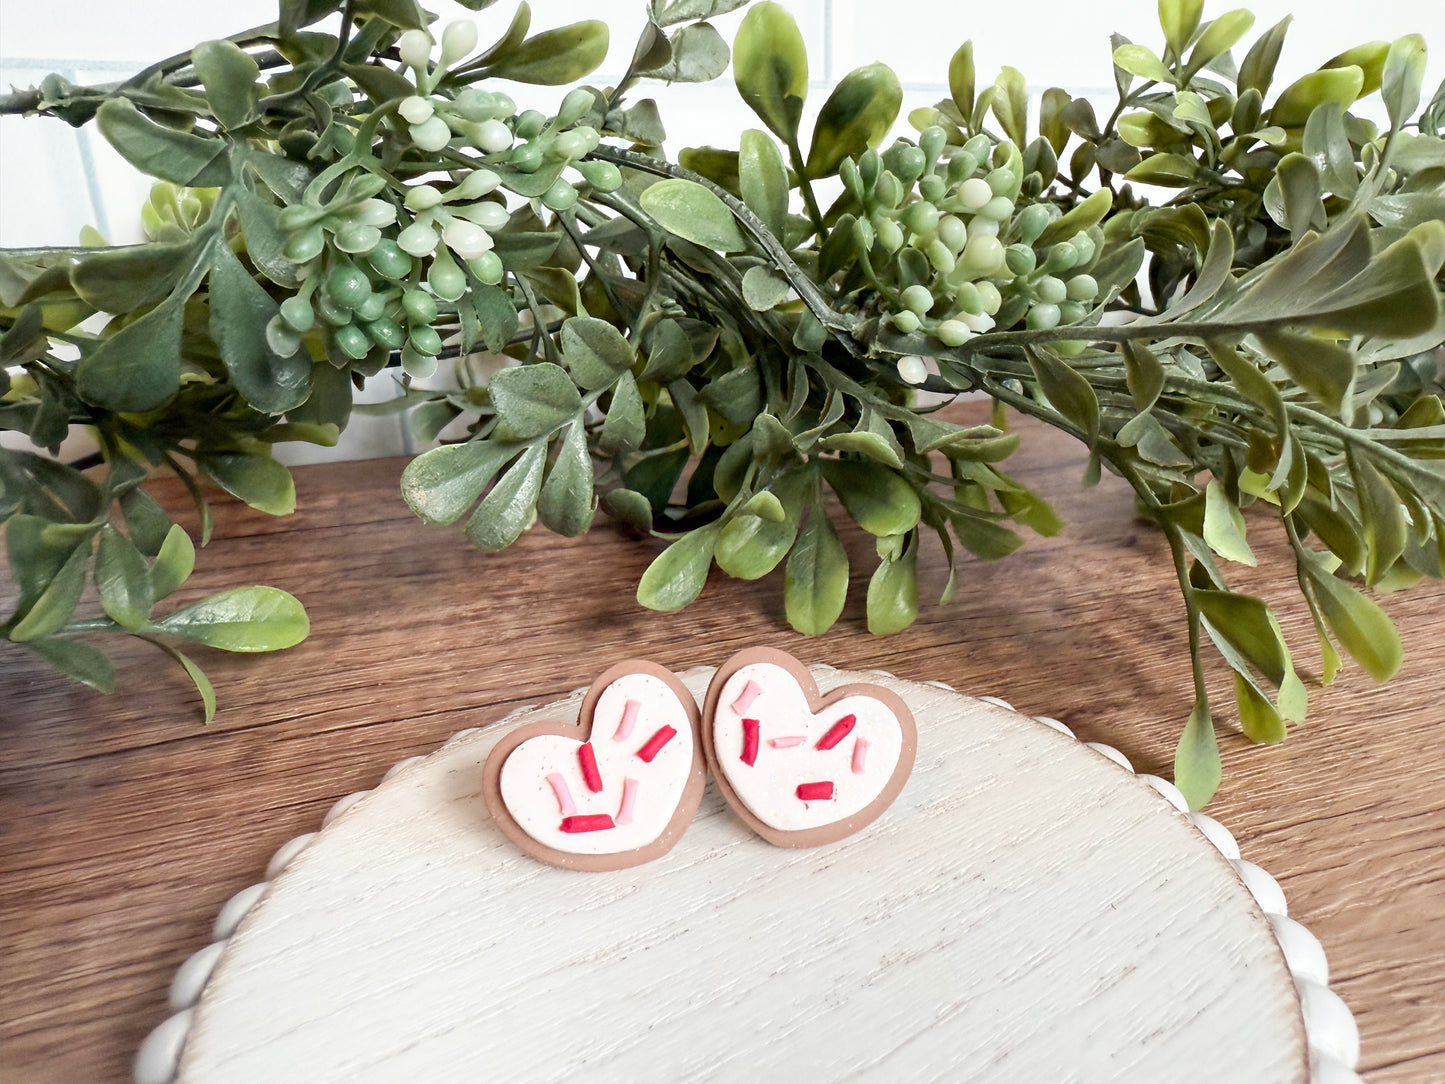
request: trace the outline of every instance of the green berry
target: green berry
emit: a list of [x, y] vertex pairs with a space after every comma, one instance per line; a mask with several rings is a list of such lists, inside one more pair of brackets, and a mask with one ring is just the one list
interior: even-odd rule
[[1099, 290], [1097, 282], [1093, 277], [1087, 274], [1079, 274], [1070, 279], [1067, 284], [1067, 298], [1072, 301], [1087, 302], [1092, 301], [1097, 297]]
[[379, 319], [385, 311], [387, 302], [384, 295], [377, 293], [372, 293], [355, 309], [353, 314], [355, 318], [364, 322], [370, 322]]
[[556, 137], [551, 146], [551, 153], [556, 157], [569, 161], [573, 161], [580, 158], [591, 149], [586, 131], [580, 130], [573, 130], [562, 133]]
[[1068, 270], [1075, 266], [1078, 261], [1078, 251], [1073, 245], [1067, 242], [1060, 242], [1049, 249], [1044, 265], [1046, 272], [1055, 273]]
[[1025, 244], [1031, 245], [1039, 237], [1050, 222], [1050, 215], [1048, 207], [1042, 204], [1031, 204], [1020, 211], [1017, 220], [1017, 227], [1020, 239]]
[[597, 161], [585, 161], [577, 164], [577, 170], [597, 192], [606, 193], [616, 190], [622, 183], [620, 171], [613, 163]]
[[983, 303], [977, 284], [970, 282], [962, 282], [954, 292], [954, 300], [959, 307], [966, 312], [977, 315], [983, 312]]
[[558, 178], [541, 197], [543, 205], [556, 212], [565, 211], [577, 203], [577, 192], [574, 186], [566, 179]]
[[955, 254], [940, 239], [934, 239], [927, 244], [925, 251], [932, 266], [940, 275], [948, 275], [956, 268]]
[[547, 122], [547, 117], [539, 111], [534, 109], [528, 109], [518, 116], [514, 129], [518, 139], [531, 140], [542, 131]]
[[1075, 249], [1078, 255], [1076, 266], [1086, 265], [1093, 260], [1096, 250], [1096, 246], [1092, 237], [1087, 232], [1081, 232], [1071, 239], [1070, 243]]
[[894, 220], [880, 216], [873, 222], [879, 243], [889, 252], [895, 252], [903, 246], [904, 238], [902, 230]]
[[927, 313], [934, 303], [934, 299], [930, 291], [924, 286], [917, 283], [904, 289], [900, 296], [902, 301], [906, 308], [921, 316]]
[[993, 147], [992, 141], [986, 134], [979, 134], [968, 140], [963, 146], [963, 152], [973, 157], [976, 162], [981, 162], [987, 159]]
[[1065, 301], [1059, 305], [1061, 324], [1073, 324], [1082, 319], [1088, 312], [1087, 306], [1077, 301]]
[[963, 322], [956, 320], [946, 320], [939, 323], [935, 332], [937, 338], [945, 345], [951, 347], [960, 346], [973, 336], [973, 332]]
[[315, 258], [325, 247], [325, 235], [321, 225], [314, 225], [292, 234], [288, 237], [282, 253], [288, 261], [297, 264], [304, 264]]
[[895, 327], [902, 333], [909, 334], [918, 330], [921, 325], [918, 315], [908, 309], [894, 314], [892, 321]]
[[440, 353], [442, 346], [440, 335], [431, 326], [415, 326], [410, 329], [408, 337], [409, 345], [419, 353], [428, 356], [434, 356]]
[[438, 316], [438, 309], [434, 298], [424, 290], [417, 287], [406, 291], [402, 298], [402, 305], [409, 325], [413, 327], [430, 325]]
[[884, 155], [885, 165], [908, 187], [922, 175], [927, 164], [924, 153], [920, 148], [899, 142]]
[[439, 257], [432, 261], [427, 274], [427, 283], [436, 297], [446, 301], [456, 301], [466, 292], [466, 282], [465, 273], [449, 258], [443, 259]]
[[936, 230], [939, 220], [939, 211], [932, 203], [921, 201], [909, 206], [904, 212], [902, 218], [904, 225], [915, 234], [922, 235], [932, 234]]
[[953, 215], [946, 215], [940, 218], [938, 225], [938, 238], [955, 255], [961, 251], [967, 240], [967, 229], [962, 220]]
[[1059, 324], [1061, 316], [1059, 305], [1048, 303], [1040, 303], [1030, 308], [1027, 315], [1026, 324], [1029, 329], [1040, 330], [1047, 330], [1055, 327]]
[[1002, 304], [1002, 297], [998, 287], [991, 282], [983, 281], [976, 284], [983, 313], [992, 316], [998, 313]]
[[977, 212], [984, 208], [994, 196], [985, 179], [974, 177], [964, 181], [958, 186], [957, 197], [962, 206], [971, 211]]
[[530, 173], [534, 172], [541, 166], [544, 156], [544, 150], [540, 144], [535, 142], [529, 142], [518, 145], [512, 150], [511, 157], [512, 166], [521, 172]]
[[980, 215], [1001, 223], [1010, 219], [1013, 213], [1014, 207], [1012, 199], [1003, 195], [998, 195], [989, 200], [979, 212]]
[[314, 310], [308, 299], [302, 296], [297, 295], [288, 298], [280, 304], [279, 311], [281, 317], [294, 331], [301, 332], [307, 331], [314, 327], [316, 318]]
[[348, 262], [336, 265], [326, 279], [326, 291], [337, 304], [353, 310], [371, 295], [370, 282], [366, 275], [354, 265]]
[[406, 333], [399, 324], [389, 318], [383, 317], [365, 324], [365, 331], [371, 341], [392, 351], [401, 349], [406, 340]]
[[324, 322], [334, 327], [343, 326], [350, 323], [352, 317], [349, 309], [337, 304], [324, 293], [314, 295], [315, 310]]
[[956, 184], [971, 177], [978, 171], [978, 160], [973, 155], [960, 151], [950, 159], [947, 173], [949, 183]]
[[937, 161], [947, 141], [947, 132], [940, 125], [930, 125], [921, 132], [919, 138], [919, 146], [930, 164]]
[[390, 238], [379, 241], [376, 247], [372, 249], [368, 256], [368, 262], [374, 271], [384, 279], [395, 281], [405, 278], [412, 270], [412, 257], [406, 253]]
[[936, 204], [940, 202], [947, 196], [947, 184], [941, 176], [931, 175], [922, 179], [918, 185], [919, 194], [923, 199]]
[[1063, 281], [1053, 276], [1045, 276], [1037, 281], [1034, 287], [1036, 296], [1040, 302], [1057, 305], [1065, 300], [1067, 296], [1067, 289]]
[[986, 180], [993, 194], [997, 196], [1004, 195], [1011, 196], [1019, 182], [1017, 177], [1011, 170], [1001, 169], [995, 169], [988, 174]]
[[269, 349], [278, 356], [288, 358], [295, 354], [300, 349], [301, 341], [300, 335], [278, 314], [269, 320], [264, 331], [265, 341]]
[[500, 257], [493, 250], [467, 261], [468, 266], [474, 275], [483, 283], [489, 285], [495, 285], [501, 282], [504, 270]]
[[364, 358], [370, 350], [372, 345], [371, 340], [363, 330], [354, 324], [347, 324], [333, 329], [333, 341], [343, 354], [358, 361]]
[[1006, 264], [1010, 272], [1015, 275], [1024, 275], [1034, 271], [1036, 264], [1036, 257], [1032, 248], [1026, 244], [1016, 243], [1008, 246], [1006, 250]]

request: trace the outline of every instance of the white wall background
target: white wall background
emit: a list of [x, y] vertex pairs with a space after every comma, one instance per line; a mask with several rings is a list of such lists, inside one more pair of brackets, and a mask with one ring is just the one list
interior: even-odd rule
[[[1135, 0], [1106, 13], [1103, 6], [1056, 0], [962, 4], [948, 0], [783, 0], [798, 20], [809, 49], [813, 110], [820, 106], [828, 87], [855, 66], [882, 59], [897, 71], [906, 91], [903, 113], [946, 95], [947, 60], [963, 39], [973, 38], [980, 84], [1006, 63], [1023, 71], [1035, 96], [1051, 84], [1113, 104], [1109, 35], [1113, 30], [1159, 49], [1156, 4]], [[147, 64], [205, 40], [275, 19], [274, 0], [231, 0], [225, 4], [161, 0], [0, 0], [0, 87], [29, 87], [53, 71], [81, 84], [121, 80]], [[0, 119], [0, 246], [74, 244], [81, 226], [93, 224], [114, 243], [141, 240], [137, 212], [149, 186], [90, 129], [74, 130], [56, 120], [4, 117]], [[1276, 77], [1278, 86], [1356, 44], [1419, 31], [1434, 51], [1427, 75], [1427, 97], [1445, 74], [1445, 4], [1432, 0], [1209, 0], [1205, 19], [1242, 5], [1258, 16], [1248, 41], [1287, 14], [1295, 13]], [[741, 128], [760, 126], [737, 98], [729, 75], [710, 85], [655, 87], [672, 151], [704, 143], [735, 147]], [[613, 30], [609, 59], [591, 81], [604, 84], [623, 70], [643, 19], [646, 0], [533, 0], [533, 30], [587, 18], [604, 18]], [[402, 419], [356, 417], [329, 459], [396, 454], [412, 449]], [[484, 43], [502, 32], [515, 5], [505, 0], [477, 16]], [[526, 102], [547, 111], [556, 105], [566, 88], [538, 88]], [[447, 0], [423, 2], [444, 19], [470, 14]], [[716, 21], [729, 41], [743, 11]], [[395, 386], [383, 379], [367, 397], [386, 398]], [[317, 458], [308, 449], [290, 460]]]

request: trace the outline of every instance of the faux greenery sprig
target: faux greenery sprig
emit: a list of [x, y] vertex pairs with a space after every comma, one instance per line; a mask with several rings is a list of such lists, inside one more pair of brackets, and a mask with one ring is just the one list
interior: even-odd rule
[[[515, 103], [516, 83], [559, 87], [585, 78], [607, 54], [608, 28], [595, 20], [530, 36], [527, 4], [486, 49], [468, 21], [433, 36], [413, 0], [282, 0], [278, 21], [166, 60], [117, 85], [87, 89], [53, 77], [2, 106], [96, 125], [123, 157], [160, 180], [143, 212], [149, 245], [7, 252], [0, 259], [0, 423], [53, 450], [76, 424], [96, 434], [97, 456], [72, 466], [30, 453], [0, 452], [0, 508], [20, 603], [2, 628], [81, 681], [108, 688], [110, 665], [79, 634], [130, 631], [178, 655], [214, 709], [205, 676], [160, 633], [251, 651], [286, 646], [306, 634], [299, 603], [269, 588], [242, 588], [158, 619], [151, 609], [190, 573], [191, 543], [140, 487], [153, 468], [178, 473], [205, 514], [204, 480], [270, 513], [290, 511], [295, 490], [269, 449], [285, 439], [334, 443], [364, 378], [393, 370], [417, 436], [465, 432], [408, 465], [402, 495], [426, 522], [459, 522], [482, 549], [505, 548], [535, 521], [568, 536], [588, 529], [596, 510], [669, 542], [638, 585], [643, 606], [678, 610], [699, 595], [711, 566], [753, 580], [782, 567], [787, 619], [800, 632], [823, 632], [842, 613], [849, 575], [831, 498], [878, 543], [867, 595], [868, 628], [893, 633], [915, 620], [920, 546], [1001, 558], [1023, 544], [1014, 527], [1060, 531], [1052, 510], [999, 466], [1017, 446], [1005, 407], [1044, 420], [1089, 445], [1089, 482], [1106, 469], [1126, 479], [1169, 542], [1190, 631], [1196, 701], [1177, 751], [1176, 779], [1197, 806], [1216, 789], [1220, 766], [1201, 654], [1209, 641], [1234, 671], [1240, 725], [1252, 740], [1277, 741], [1305, 714], [1306, 691], [1268, 605], [1229, 586], [1226, 562], [1254, 564], [1241, 509], [1261, 505], [1289, 539], [1330, 681], [1345, 651], [1381, 680], [1400, 665], [1400, 640], [1380, 608], [1352, 583], [1389, 588], [1441, 573], [1445, 534], [1445, 413], [1439, 395], [1445, 219], [1445, 87], [1420, 111], [1425, 45], [1418, 35], [1354, 48], [1275, 94], [1270, 87], [1288, 19], [1233, 57], [1254, 19], [1241, 9], [1204, 22], [1201, 0], [1161, 0], [1162, 51], [1114, 38], [1117, 105], [1101, 124], [1090, 103], [1050, 88], [1032, 128], [1024, 77], [1012, 68], [980, 88], [967, 43], [949, 64], [950, 99], [907, 117], [916, 135], [888, 143], [903, 97], [894, 72], [876, 63], [844, 76], [804, 132], [808, 61], [794, 20], [776, 3], [752, 4], [731, 48], [707, 20], [747, 0], [654, 0], [629, 68], [615, 87], [576, 86], [547, 111]], [[738, 149], [693, 148], [668, 161], [657, 103], [627, 97], [641, 83], [715, 80], [731, 60], [738, 92], [766, 128], [744, 132]], [[959, 427], [924, 404], [973, 390], [997, 402], [993, 425]], [[98, 585], [105, 618], [73, 616], [88, 574]], [[1390, 121], [1384, 132], [1350, 110], [1378, 91]], [[453, 390], [427, 390], [442, 361], [451, 363]], [[473, 366], [480, 350], [508, 364]]]

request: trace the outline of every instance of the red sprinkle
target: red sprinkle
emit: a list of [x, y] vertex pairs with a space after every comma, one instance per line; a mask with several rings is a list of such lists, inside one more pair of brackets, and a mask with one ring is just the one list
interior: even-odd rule
[[824, 800], [832, 799], [834, 795], [834, 783], [830, 781], [802, 783], [797, 788], [796, 793], [798, 798], [803, 801]]
[[603, 791], [603, 782], [593, 749], [590, 742], [581, 744], [578, 753], [580, 765], [584, 781], [589, 790], [595, 793]]
[[759, 720], [745, 717], [742, 721], [744, 736], [741, 759], [746, 765], [751, 766], [755, 765], [759, 747]]
[[828, 750], [839, 744], [854, 728], [856, 724], [856, 715], [850, 714], [838, 720], [824, 735], [818, 742], [816, 748], [820, 750]]
[[581, 815], [565, 817], [561, 824], [561, 831], [568, 833], [582, 833], [610, 829], [615, 827], [612, 817], [607, 814], [595, 814], [593, 815]]
[[636, 756], [644, 762], [650, 763], [661, 749], [676, 735], [677, 731], [672, 726], [663, 726], [637, 751]]

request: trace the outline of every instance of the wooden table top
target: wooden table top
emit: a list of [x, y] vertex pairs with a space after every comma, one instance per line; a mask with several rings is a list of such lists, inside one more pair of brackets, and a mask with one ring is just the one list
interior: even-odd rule
[[[338, 796], [373, 786], [397, 759], [432, 751], [451, 733], [582, 686], [616, 658], [639, 654], [677, 669], [720, 662], [739, 647], [768, 643], [811, 661], [945, 681], [965, 692], [1001, 695], [1026, 712], [1057, 716], [1084, 738], [1116, 745], [1139, 770], [1169, 776], [1173, 748], [1191, 701], [1184, 621], [1163, 537], [1132, 517], [1132, 493], [1114, 478], [1082, 491], [1083, 451], [1067, 438], [1024, 423], [1025, 443], [1010, 469], [1053, 501], [1068, 527], [1001, 562], [962, 561], [957, 598], [945, 608], [931, 604], [945, 580], [942, 553], [924, 544], [919, 622], [887, 639], [866, 634], [862, 596], [876, 557], [866, 535], [844, 533], [855, 566], [849, 607], [831, 633], [811, 639], [794, 635], [783, 620], [780, 573], [753, 584], [714, 573], [698, 603], [675, 615], [639, 609], [633, 590], [656, 547], [603, 525], [581, 539], [560, 539], [538, 528], [497, 556], [472, 550], [460, 529], [427, 528], [411, 515], [396, 490], [405, 459], [377, 460], [297, 469], [298, 513], [277, 520], [218, 497], [215, 536], [180, 600], [252, 582], [291, 590], [307, 604], [313, 629], [305, 644], [278, 655], [236, 656], [196, 649], [220, 696], [216, 723], [201, 727], [198, 697], [181, 671], [144, 643], [117, 646], [118, 690], [108, 698], [64, 681], [18, 645], [0, 642], [0, 1078], [21, 1081], [127, 1080], [137, 1045], [163, 1019], [173, 970], [208, 940], [217, 911], [233, 893], [257, 881], [279, 844], [314, 829]], [[1407, 656], [1399, 677], [1382, 687], [1352, 664], [1329, 690], [1312, 685], [1310, 720], [1278, 748], [1253, 747], [1236, 732], [1225, 668], [1212, 670], [1226, 775], [1210, 811], [1237, 836], [1244, 855], [1280, 879], [1293, 914], [1325, 944], [1334, 988], [1354, 1011], [1362, 1036], [1361, 1070], [1372, 1084], [1445, 1078], [1445, 803], [1435, 782], [1445, 755], [1439, 675], [1445, 671], [1445, 588], [1432, 582], [1382, 600], [1403, 633]], [[1250, 521], [1262, 571], [1239, 570], [1236, 585], [1273, 601], [1306, 678], [1319, 672], [1307, 616], [1291, 591], [1289, 554], [1263, 519]], [[153, 491], [180, 510], [182, 495], [160, 483]]]

